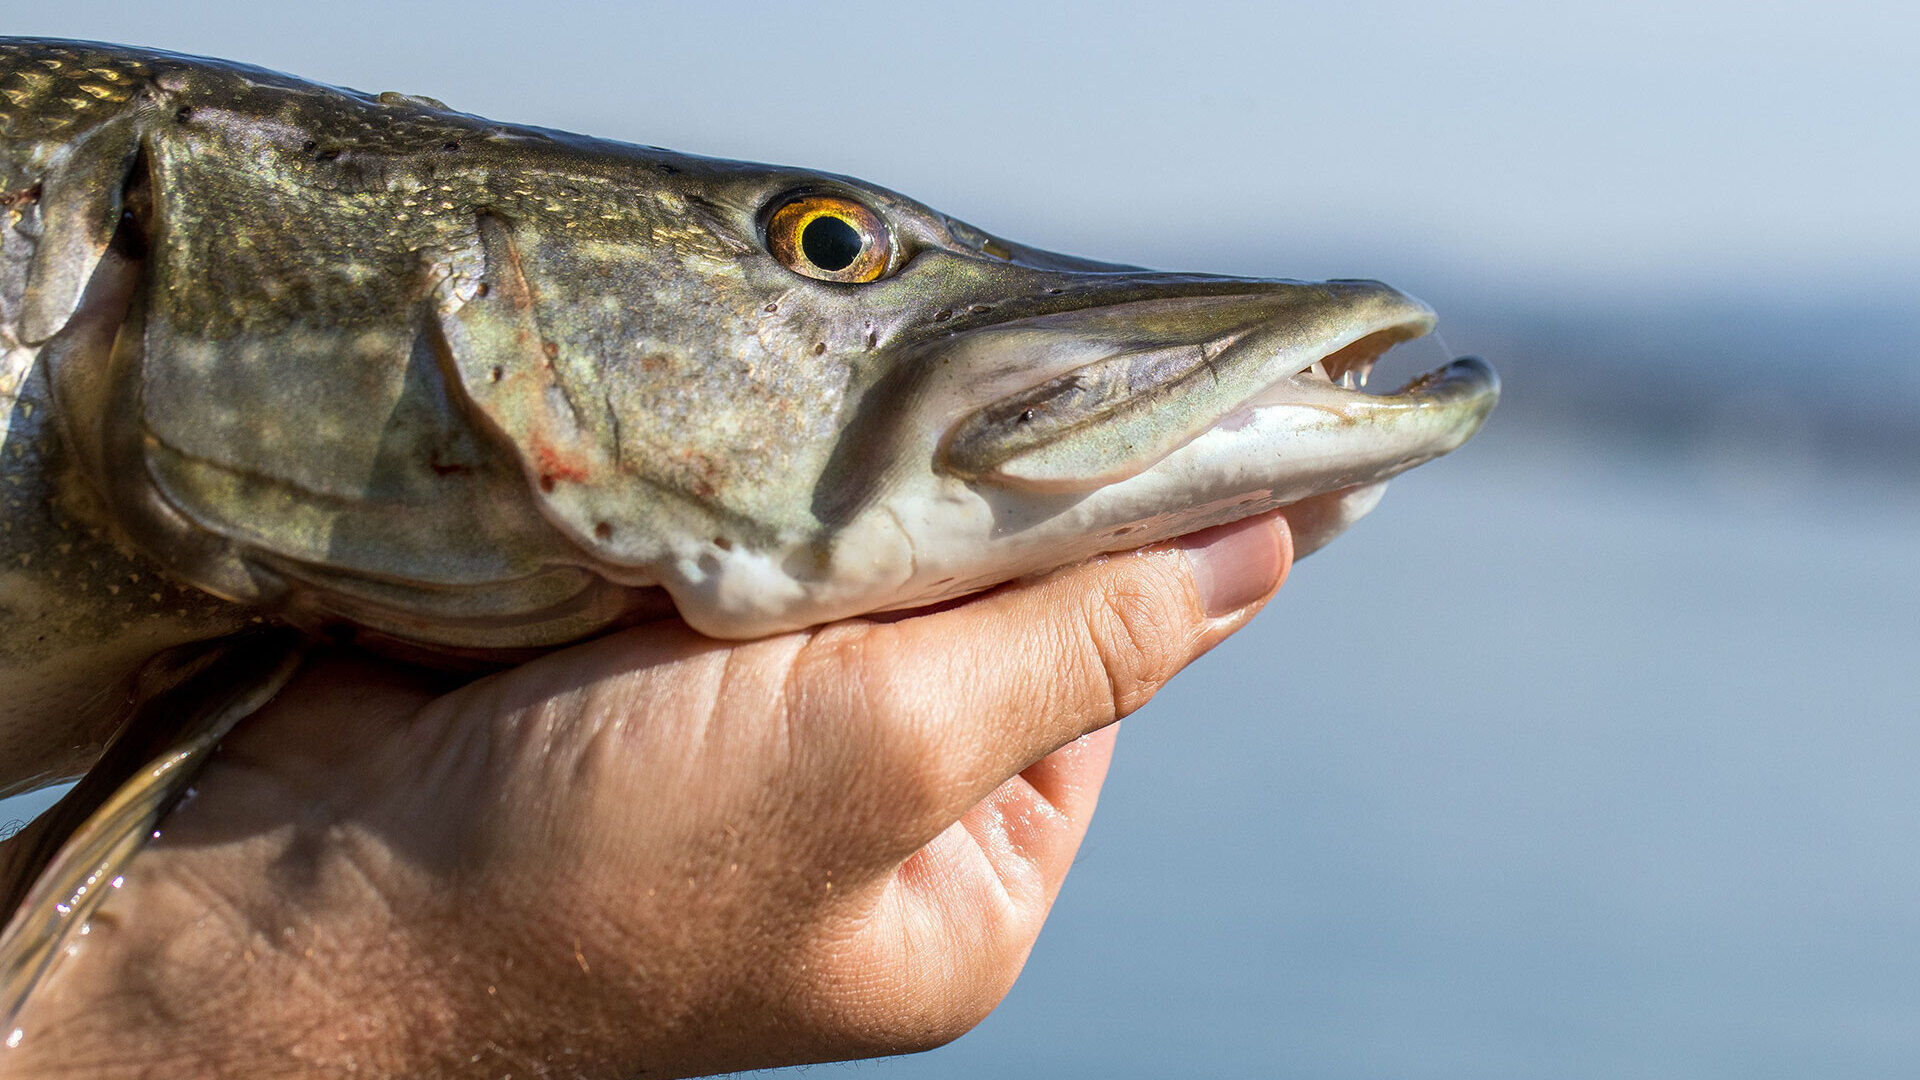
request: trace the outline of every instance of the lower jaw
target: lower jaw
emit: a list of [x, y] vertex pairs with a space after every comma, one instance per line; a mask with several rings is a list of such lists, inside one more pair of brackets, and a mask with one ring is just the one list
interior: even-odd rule
[[[1286, 401], [1252, 407], [1211, 428], [1136, 475], [1092, 490], [1051, 494], [939, 476], [895, 488], [843, 530], [808, 542], [803, 551], [757, 554], [739, 549], [729, 554], [709, 574], [668, 585], [695, 628], [720, 637], [752, 637], [853, 615], [926, 606], [1107, 552], [1136, 548], [1280, 507], [1295, 506], [1296, 552], [1302, 555], [1330, 541], [1377, 503], [1384, 480], [1452, 449], [1472, 433], [1492, 398], [1469, 385], [1467, 401], [1456, 391], [1423, 376], [1410, 395], [1382, 399], [1321, 384], [1307, 389], [1293, 379]], [[795, 576], [790, 565], [822, 566], [817, 556], [828, 553], [825, 571]]]

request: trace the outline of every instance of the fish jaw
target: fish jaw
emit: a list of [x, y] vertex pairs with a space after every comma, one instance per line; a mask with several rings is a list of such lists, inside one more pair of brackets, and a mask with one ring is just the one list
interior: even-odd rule
[[966, 354], [1010, 352], [1047, 357], [1021, 373], [1026, 381], [1068, 359], [1094, 354], [1098, 358], [976, 410], [947, 430], [940, 449], [940, 470], [965, 479], [1037, 493], [1089, 492], [1135, 476], [1208, 429], [1230, 421], [1257, 400], [1286, 394], [1292, 378], [1335, 356], [1358, 370], [1394, 344], [1425, 334], [1435, 323], [1429, 307], [1376, 281], [1320, 282], [1251, 282], [1244, 293], [1210, 297], [1174, 297], [1071, 312], [971, 335], [952, 368], [970, 389], [981, 386], [975, 371], [1006, 366]]
[[[852, 495], [829, 501], [820, 534], [774, 549], [742, 546], [676, 562], [659, 579], [688, 623], [713, 637], [752, 637], [868, 612], [924, 606], [1097, 555], [1137, 547], [1308, 500], [1297, 551], [1302, 555], [1328, 542], [1377, 504], [1386, 479], [1455, 449], [1473, 435], [1498, 400], [1499, 382], [1490, 366], [1462, 358], [1386, 396], [1362, 393], [1332, 367], [1364, 373], [1379, 353], [1432, 327], [1430, 309], [1384, 286], [1372, 282], [1306, 283], [1269, 283], [1252, 298], [1205, 298], [1171, 314], [1193, 318], [1208, 304], [1225, 312], [1270, 301], [1262, 318], [1212, 327], [1211, 333], [1182, 343], [1152, 329], [1170, 321], [1166, 302], [1097, 308], [961, 334], [922, 361], [936, 372], [892, 431], [891, 462]], [[1204, 346], [1204, 361], [1160, 379], [1127, 358]], [[1021, 416], [1043, 399], [1056, 405], [1051, 432], [1023, 439]], [[1312, 305], [1288, 290], [1320, 290]], [[997, 424], [1010, 435], [996, 443], [991, 428]]]

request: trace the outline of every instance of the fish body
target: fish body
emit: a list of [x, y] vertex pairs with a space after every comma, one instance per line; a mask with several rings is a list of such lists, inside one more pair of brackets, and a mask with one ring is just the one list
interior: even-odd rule
[[1472, 434], [1498, 397], [1490, 369], [1462, 360], [1389, 396], [1354, 388], [1379, 352], [1432, 326], [1427, 307], [1374, 281], [1300, 282], [1152, 272], [1041, 251], [1003, 240], [883, 188], [826, 173], [704, 158], [480, 119], [422, 97], [341, 90], [238, 64], [88, 43], [0, 39], [0, 699], [0, 795], [84, 771], [136, 704], [135, 675], [154, 653], [270, 620], [417, 655], [509, 659], [668, 612], [717, 637], [748, 637], [961, 595], [1018, 576], [1320, 496], [1335, 500], [1303, 547], [1320, 544], [1370, 507], [1386, 477], [1452, 449]]

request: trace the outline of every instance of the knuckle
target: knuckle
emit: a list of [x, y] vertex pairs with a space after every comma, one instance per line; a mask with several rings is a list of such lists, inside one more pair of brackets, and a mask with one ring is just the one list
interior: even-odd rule
[[854, 846], [890, 849], [930, 827], [929, 821], [949, 811], [957, 791], [965, 790], [964, 755], [948, 744], [937, 718], [945, 703], [929, 701], [924, 684], [900, 674], [905, 669], [896, 656], [905, 643], [882, 627], [855, 639], [833, 642], [804, 659], [800, 683], [823, 688], [812, 696], [815, 722], [821, 705], [830, 713], [818, 738], [807, 739], [812, 760], [806, 770], [821, 802], [835, 808], [843, 841], [858, 841]]
[[1201, 628], [1196, 605], [1176, 575], [1155, 569], [1154, 573], [1131, 575], [1094, 596], [1086, 614], [1089, 640], [1109, 683], [1116, 718], [1138, 709], [1191, 658], [1192, 645]]

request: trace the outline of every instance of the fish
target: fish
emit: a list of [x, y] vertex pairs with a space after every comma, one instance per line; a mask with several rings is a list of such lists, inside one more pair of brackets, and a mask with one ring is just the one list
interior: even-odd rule
[[354, 645], [429, 664], [506, 664], [621, 626], [670, 615], [713, 637], [742, 639], [952, 599], [1024, 576], [1283, 507], [1299, 506], [1297, 550], [1317, 549], [1375, 506], [1386, 480], [1465, 443], [1497, 402], [1500, 382], [1485, 362], [1462, 357], [1387, 394], [1363, 388], [1378, 357], [1435, 326], [1429, 306], [1374, 280], [1301, 281], [1154, 271], [1044, 251], [1001, 238], [883, 187], [825, 172], [708, 158], [476, 117], [420, 95], [345, 90], [238, 63], [86, 42], [0, 38], [0, 797], [84, 776], [27, 856], [0, 873], [0, 912], [19, 907], [0, 940], [0, 1022], [40, 976], [107, 870], [130, 856], [225, 730], [274, 694], [314, 640]]

